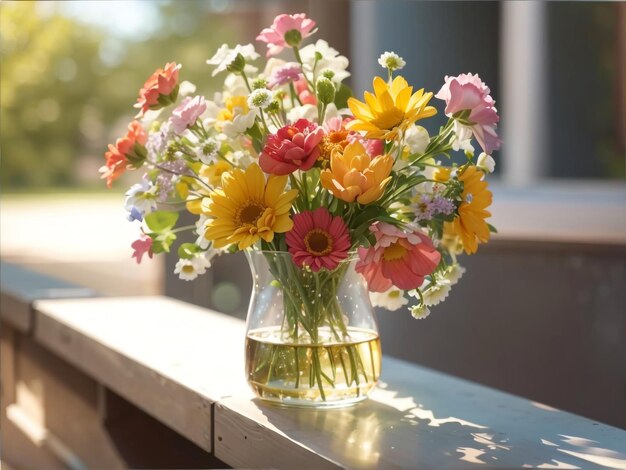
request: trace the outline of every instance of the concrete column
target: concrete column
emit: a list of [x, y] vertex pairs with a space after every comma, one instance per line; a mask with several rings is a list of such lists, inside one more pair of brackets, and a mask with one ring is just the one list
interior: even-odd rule
[[537, 1], [506, 1], [501, 4], [501, 48], [500, 57], [502, 98], [501, 128], [504, 144], [502, 150], [502, 170], [503, 180], [508, 184], [520, 187], [527, 186], [546, 176], [548, 167], [547, 142], [548, 113], [546, 98], [546, 70], [547, 30], [546, 3]]

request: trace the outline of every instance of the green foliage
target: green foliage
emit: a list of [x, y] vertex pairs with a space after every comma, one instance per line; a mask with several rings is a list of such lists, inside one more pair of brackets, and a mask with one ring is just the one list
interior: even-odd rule
[[149, 229], [156, 233], [161, 233], [172, 230], [178, 220], [179, 216], [179, 212], [167, 211], [155, 211], [145, 216], [144, 220]]
[[186, 259], [193, 259], [196, 254], [202, 252], [201, 248], [197, 245], [193, 243], [184, 243], [179, 246], [177, 251], [179, 258]]
[[124, 133], [127, 125], [136, 113], [134, 107], [138, 90], [152, 71], [170, 61], [182, 63], [181, 80], [188, 80], [198, 85], [198, 91], [212, 95], [222, 77], [210, 78], [210, 68], [205, 62], [222, 42], [234, 43], [253, 39], [237, 36], [245, 28], [233, 26], [242, 19], [234, 15], [221, 16], [211, 14], [207, 2], [187, 2], [155, 3], [160, 21], [156, 23], [151, 35], [140, 41], [117, 36], [109, 31], [71, 19], [61, 14], [62, 2], [1, 2], [0, 9], [1, 70], [0, 129], [2, 137], [2, 167], [0, 183], [4, 189], [81, 186], [102, 189], [103, 185], [97, 174], [97, 168], [103, 164], [107, 144], [112, 143]]

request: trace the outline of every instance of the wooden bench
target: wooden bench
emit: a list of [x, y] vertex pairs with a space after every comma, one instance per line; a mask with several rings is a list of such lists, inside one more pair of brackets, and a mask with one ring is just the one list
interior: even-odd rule
[[[245, 324], [240, 320], [164, 297], [39, 299], [33, 302], [32, 340], [42, 351], [81, 371], [99, 385], [98, 418], [114, 413], [112, 396], [121, 398], [217, 459], [211, 465], [253, 468], [471, 468], [479, 464], [493, 468], [626, 468], [626, 431], [385, 356], [381, 381], [370, 400], [354, 407], [340, 410], [285, 409], [265, 404], [253, 397], [244, 380], [243, 353]], [[78, 436], [57, 440], [76, 468], [95, 466]], [[2, 321], [15, 317], [8, 308], [4, 302], [0, 311]], [[124, 459], [111, 459], [111, 467], [124, 467]], [[127, 436], [123, 444], [133, 446], [133, 436]], [[155, 462], [155, 467], [174, 464]], [[3, 352], [3, 371], [7, 359]]]

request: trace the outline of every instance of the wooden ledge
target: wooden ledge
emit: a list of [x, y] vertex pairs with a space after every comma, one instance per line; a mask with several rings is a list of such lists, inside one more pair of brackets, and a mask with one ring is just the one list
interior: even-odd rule
[[490, 468], [521, 468], [525, 466], [561, 468], [623, 468], [626, 464], [626, 432], [539, 404], [385, 356], [380, 387], [375, 390], [371, 399], [355, 407], [339, 410], [286, 409], [264, 404], [253, 397], [244, 380], [244, 321], [163, 297], [140, 297], [136, 298], [53, 300], [35, 302], [36, 323], [35, 338], [45, 346], [207, 451], [213, 451], [217, 458], [234, 467], [313, 468], [464, 468], [481, 464]]
[[113, 298], [40, 301], [35, 303], [36, 325], [34, 334], [37, 341], [138, 407], [142, 409], [207, 451], [212, 451], [212, 405], [221, 398], [247, 390], [243, 372], [245, 327], [243, 321], [165, 297], [134, 297], [130, 298]]
[[233, 397], [221, 400], [215, 408], [215, 453], [217, 458], [235, 467], [316, 468], [360, 468], [365, 469], [418, 468], [422, 469], [473, 468], [479, 463], [488, 468], [522, 468], [528, 466], [550, 468], [623, 468], [626, 463], [626, 432], [533, 402], [392, 358], [384, 357], [381, 383], [369, 400], [352, 408], [340, 410], [315, 410], [279, 408], [249, 397]]
[[90, 297], [96, 295], [94, 290], [73, 284], [48, 276], [33, 272], [13, 264], [2, 262], [0, 266], [0, 318], [10, 324], [19, 331], [26, 333], [31, 331], [33, 323], [33, 317], [31, 307], [32, 302], [39, 299]]

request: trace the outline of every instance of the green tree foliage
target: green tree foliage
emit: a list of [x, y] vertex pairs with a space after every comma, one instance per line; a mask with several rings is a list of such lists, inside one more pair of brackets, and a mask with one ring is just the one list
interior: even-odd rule
[[209, 66], [204, 63], [222, 42], [251, 41], [251, 37], [242, 38], [241, 15], [216, 16], [209, 11], [205, 2], [180, 2], [157, 4], [159, 20], [150, 36], [139, 39], [120, 36], [64, 16], [57, 2], [1, 2], [0, 7], [1, 72], [0, 122], [2, 162], [0, 183], [4, 189], [64, 187], [75, 186], [102, 188], [102, 183], [98, 179], [97, 168], [105, 162], [103, 157], [107, 143], [113, 143], [136, 113], [133, 107], [139, 88], [152, 72], [170, 60], [182, 63], [181, 79], [193, 81], [201, 91], [207, 92], [217, 85], [217, 81], [211, 79]]

